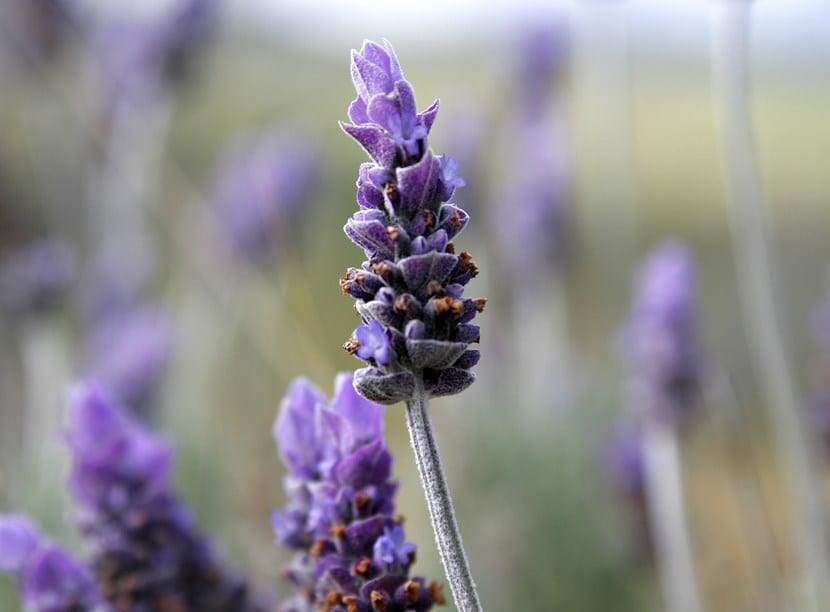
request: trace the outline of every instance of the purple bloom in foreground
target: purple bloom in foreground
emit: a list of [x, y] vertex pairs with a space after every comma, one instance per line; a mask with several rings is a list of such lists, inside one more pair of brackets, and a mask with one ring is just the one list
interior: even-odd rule
[[284, 612], [303, 612], [323, 609], [335, 612], [384, 610], [388, 611], [429, 610], [434, 604], [443, 603], [440, 587], [434, 583], [427, 586], [423, 578], [409, 578], [408, 574], [415, 555], [415, 545], [406, 542], [403, 527], [393, 516], [397, 484], [391, 480], [392, 457], [386, 446], [383, 431], [383, 408], [360, 397], [354, 390], [351, 373], [342, 373], [335, 380], [335, 396], [328, 402], [320, 390], [304, 379], [295, 380], [282, 402], [274, 430], [280, 456], [288, 469], [284, 484], [288, 500], [284, 511], [274, 513], [273, 524], [278, 542], [299, 552], [284, 574], [297, 588], [298, 594], [280, 605]]
[[70, 488], [80, 509], [79, 523], [92, 551], [92, 564], [104, 597], [119, 609], [142, 610], [179, 610], [240, 611], [261, 609], [252, 602], [245, 583], [228, 574], [220, 565], [212, 548], [202, 537], [189, 510], [171, 491], [170, 483], [173, 455], [171, 448], [121, 411], [93, 384], [80, 384], [71, 394], [67, 438], [73, 454]]
[[[359, 52], [352, 52], [352, 77], [358, 95], [348, 110], [352, 124], [340, 124], [365, 150], [374, 161], [360, 165], [356, 196], [360, 208], [343, 228], [350, 239], [364, 250], [367, 257], [361, 268], [350, 268], [340, 284], [344, 292], [354, 298], [363, 324], [344, 347], [369, 363], [355, 374], [355, 388], [369, 400], [388, 404], [411, 399], [420, 384], [429, 397], [459, 393], [473, 382], [475, 376], [468, 370], [478, 362], [479, 351], [468, 349], [470, 343], [479, 341], [479, 327], [470, 322], [484, 308], [485, 300], [463, 298], [463, 288], [479, 271], [468, 252], [456, 253], [452, 240], [463, 230], [469, 218], [465, 212], [448, 202], [457, 187], [462, 186], [453, 158], [433, 155], [426, 138], [438, 111], [437, 101], [421, 114], [417, 112], [413, 88], [404, 78], [395, 53], [386, 40], [382, 46], [367, 40]], [[382, 329], [391, 349], [387, 351], [378, 330]]]
[[623, 332], [623, 347], [632, 366], [652, 398], [661, 406], [671, 406], [675, 417], [683, 417], [698, 395], [703, 368], [699, 340], [695, 267], [689, 250], [680, 242], [666, 242], [654, 250], [640, 269], [629, 320]]
[[28, 612], [91, 612], [107, 610], [89, 568], [77, 561], [64, 551], [48, 542], [27, 518], [19, 516], [0, 516], [0, 571], [16, 577], [20, 587], [22, 604]]
[[316, 176], [318, 155], [316, 149], [304, 139], [274, 132], [236, 143], [221, 164], [217, 173], [220, 177], [214, 198], [218, 217], [222, 228], [234, 249], [259, 264], [267, 264], [279, 242], [291, 239], [296, 235], [299, 223], [307, 210], [309, 188]]
[[70, 246], [62, 240], [46, 239], [32, 244], [13, 256], [4, 261], [0, 273], [0, 298], [7, 309], [20, 314], [29, 313], [43, 313], [58, 305], [68, 289], [74, 273], [74, 255]]

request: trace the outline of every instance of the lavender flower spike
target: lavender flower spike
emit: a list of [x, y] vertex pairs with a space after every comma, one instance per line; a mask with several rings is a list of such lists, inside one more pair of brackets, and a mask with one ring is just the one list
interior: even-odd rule
[[418, 114], [412, 85], [405, 79], [391, 44], [365, 41], [360, 51], [352, 51], [351, 74], [357, 94], [348, 111], [352, 123], [340, 126], [365, 149], [372, 161], [361, 165], [357, 182], [357, 200], [360, 208], [345, 225], [345, 234], [365, 252], [367, 259], [360, 268], [350, 268], [340, 283], [344, 293], [353, 297], [363, 323], [344, 347], [369, 365], [355, 373], [354, 385], [358, 392], [371, 401], [387, 404], [407, 402], [407, 420], [442, 559], [459, 609], [481, 609], [463, 548], [427, 410], [428, 398], [459, 393], [475, 381], [470, 369], [478, 362], [479, 352], [468, 347], [479, 340], [479, 327], [471, 322], [487, 301], [463, 297], [464, 286], [479, 272], [468, 252], [457, 253], [452, 241], [467, 225], [468, 214], [449, 202], [456, 188], [465, 184], [456, 174], [456, 162], [450, 157], [433, 154], [426, 140], [437, 114], [438, 102]]
[[284, 511], [274, 513], [273, 521], [277, 542], [299, 551], [284, 575], [297, 587], [298, 594], [281, 605], [283, 612], [301, 612], [323, 609], [335, 612], [383, 610], [390, 612], [401, 610], [424, 611], [443, 601], [440, 587], [435, 582], [427, 586], [423, 578], [409, 578], [409, 569], [415, 558], [415, 545], [406, 542], [402, 523], [393, 517], [397, 483], [391, 480], [392, 457], [386, 446], [383, 431], [383, 408], [356, 395], [349, 372], [337, 376], [334, 398], [329, 403], [318, 389], [302, 378], [295, 380], [282, 403], [274, 429], [280, 455], [289, 472], [284, 481], [288, 502]]
[[660, 245], [644, 263], [637, 280], [635, 297], [628, 322], [623, 332], [623, 348], [632, 366], [657, 409], [664, 412], [661, 416], [682, 421], [688, 417], [698, 396], [703, 370], [697, 316], [695, 267], [690, 253], [682, 243], [669, 241]]
[[89, 568], [74, 559], [62, 549], [48, 542], [29, 520], [23, 516], [0, 515], [0, 572], [11, 574], [17, 578], [20, 586], [22, 604], [27, 612], [45, 612], [68, 611], [102, 612], [109, 609], [104, 603]]
[[92, 564], [104, 597], [118, 609], [145, 610], [167, 609], [223, 611], [251, 611], [261, 609], [252, 600], [245, 583], [229, 575], [219, 564], [215, 553], [197, 530], [194, 518], [184, 504], [171, 492], [170, 479], [173, 456], [172, 449], [116, 407], [94, 383], [83, 383], [71, 392], [68, 439], [73, 455], [70, 488], [80, 509], [79, 524], [91, 547], [93, 558]]

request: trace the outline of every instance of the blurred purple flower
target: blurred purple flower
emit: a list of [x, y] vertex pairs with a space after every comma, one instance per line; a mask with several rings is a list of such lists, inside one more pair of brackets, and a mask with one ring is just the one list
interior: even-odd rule
[[691, 407], [699, 392], [703, 367], [700, 345], [697, 311], [697, 293], [695, 269], [691, 254], [682, 243], [672, 241], [661, 244], [649, 256], [639, 271], [631, 311], [622, 335], [623, 349], [639, 379], [659, 403], [671, 406], [675, 417], [682, 418]]
[[88, 374], [102, 383], [112, 394], [135, 414], [147, 420], [153, 412], [161, 383], [169, 361], [173, 343], [173, 326], [167, 316], [159, 310], [148, 307], [137, 307], [132, 310], [105, 318], [94, 328], [87, 342]]
[[94, 568], [100, 585], [108, 600], [119, 605], [128, 602], [130, 609], [181, 609], [231, 611], [260, 610], [252, 601], [245, 583], [231, 576], [222, 569], [210, 544], [203, 539], [188, 508], [171, 492], [170, 483], [173, 455], [172, 449], [115, 406], [94, 383], [77, 385], [71, 393], [67, 438], [73, 457], [70, 488], [80, 509], [79, 523], [92, 551]]
[[307, 138], [273, 131], [261, 136], [243, 139], [236, 143], [220, 165], [217, 173], [220, 178], [214, 196], [217, 213], [223, 230], [234, 249], [260, 264], [268, 263], [280, 241], [296, 239], [298, 228], [304, 217], [308, 217], [308, 191], [318, 175], [318, 150]]
[[552, 85], [557, 72], [564, 63], [567, 46], [565, 37], [566, 32], [562, 22], [539, 25], [527, 26], [522, 33], [518, 46], [518, 56], [516, 69], [520, 111], [523, 116], [537, 118], [543, 115], [551, 98]]
[[355, 332], [361, 336], [346, 343], [345, 348], [370, 364], [355, 374], [355, 388], [369, 400], [388, 404], [411, 399], [419, 384], [430, 397], [459, 393], [475, 380], [470, 368], [478, 361], [479, 353], [467, 347], [479, 339], [479, 327], [470, 323], [486, 302], [462, 297], [464, 285], [479, 272], [469, 253], [456, 254], [451, 240], [463, 230], [469, 218], [464, 211], [447, 202], [461, 185], [453, 158], [433, 155], [426, 138], [438, 111], [437, 101], [423, 113], [417, 113], [413, 89], [403, 76], [395, 53], [387, 40], [381, 45], [365, 40], [360, 52], [352, 51], [352, 77], [357, 94], [348, 111], [352, 124], [340, 124], [366, 151], [374, 162], [361, 164], [357, 184], [359, 209], [343, 228], [348, 237], [364, 250], [368, 260], [359, 268], [350, 268], [340, 283], [344, 293], [353, 297], [364, 325]]
[[148, 95], [156, 95], [160, 86], [186, 77], [195, 57], [209, 37], [217, 18], [219, 4], [214, 0], [177, 0], [171, 9], [163, 14], [142, 20], [135, 17], [129, 18], [124, 16], [106, 19], [96, 24], [93, 39], [93, 46], [101, 66], [102, 77], [114, 101], [125, 97], [137, 102]]
[[106, 610], [90, 569], [74, 559], [66, 552], [48, 542], [27, 518], [20, 516], [0, 515], [0, 571], [17, 577], [21, 593], [22, 604], [28, 612], [53, 612], [74, 610], [94, 612], [102, 612]]
[[273, 523], [278, 543], [300, 551], [284, 574], [297, 588], [299, 594], [280, 605], [283, 611], [313, 610], [323, 608], [333, 610], [427, 610], [442, 600], [440, 589], [435, 583], [427, 587], [423, 579], [407, 577], [414, 558], [416, 546], [406, 542], [403, 528], [392, 516], [397, 485], [391, 478], [392, 457], [386, 447], [383, 431], [383, 408], [360, 397], [354, 390], [350, 372], [336, 377], [334, 398], [329, 403], [319, 390], [303, 378], [294, 381], [282, 403], [274, 428], [279, 453], [289, 471], [284, 483], [288, 501], [284, 511], [273, 513]]
[[55, 239], [45, 239], [31, 244], [14, 255], [7, 258], [0, 269], [0, 298], [7, 309], [17, 314], [42, 314], [59, 304], [67, 291], [72, 280], [75, 268], [74, 255], [68, 243]]
[[[71, 3], [66, 0], [9, 0], [0, 5], [0, 20], [4, 25], [4, 36], [0, 38], [0, 51], [11, 55], [22, 64], [49, 60], [55, 57], [61, 49], [65, 40], [67, 31], [72, 24]], [[37, 69], [30, 72], [38, 73]]]

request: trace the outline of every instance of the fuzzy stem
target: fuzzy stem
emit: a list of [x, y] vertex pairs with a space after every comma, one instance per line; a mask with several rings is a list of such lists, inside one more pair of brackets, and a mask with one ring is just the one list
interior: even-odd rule
[[415, 399], [406, 402], [407, 424], [419, 474], [422, 482], [439, 553], [458, 610], [465, 612], [474, 612], [484, 610], [481, 606], [465, 552], [456, 519], [449, 489], [443, 469], [439, 451], [428, 412], [428, 400], [423, 390], [419, 389]]
[[647, 419], [644, 430], [643, 449], [648, 504], [655, 544], [660, 577], [667, 610], [671, 612], [700, 612], [702, 608], [698, 589], [691, 544], [686, 519], [680, 458], [677, 436], [673, 425], [660, 419]]
[[789, 340], [781, 320], [773, 257], [764, 217], [762, 189], [758, 171], [750, 120], [748, 47], [750, 3], [728, 2], [716, 8], [713, 65], [720, 95], [721, 125], [724, 140], [726, 172], [730, 189], [729, 203], [738, 285], [753, 365], [766, 396], [786, 468], [797, 515], [796, 521], [808, 609], [815, 610], [828, 600], [830, 577], [830, 542], [821, 492], [821, 483], [809, 434], [799, 414], [799, 406], [791, 364]]

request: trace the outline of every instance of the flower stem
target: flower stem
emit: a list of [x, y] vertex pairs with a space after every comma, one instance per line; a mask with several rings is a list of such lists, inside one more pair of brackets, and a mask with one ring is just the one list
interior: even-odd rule
[[753, 367], [765, 393], [787, 473], [795, 509], [807, 609], [819, 610], [830, 594], [830, 542], [815, 449], [810, 434], [800, 414], [789, 340], [781, 315], [780, 289], [775, 266], [774, 250], [765, 216], [763, 194], [752, 133], [749, 84], [749, 38], [750, 3], [726, 2], [716, 6], [713, 43], [713, 69], [720, 100], [721, 127], [725, 152], [725, 166], [729, 189], [730, 228], [733, 238], [738, 284]]
[[651, 419], [646, 421], [643, 454], [644, 458], [648, 504], [656, 548], [660, 578], [667, 611], [672, 612], [698, 612], [702, 610], [685, 510], [680, 454], [676, 432], [673, 426], [658, 419]]
[[407, 426], [419, 473], [424, 489], [429, 512], [441, 560], [458, 610], [465, 612], [474, 612], [484, 610], [481, 606], [465, 552], [456, 519], [449, 489], [443, 469], [439, 451], [428, 412], [428, 400], [422, 389], [419, 389], [416, 398], [406, 403]]

